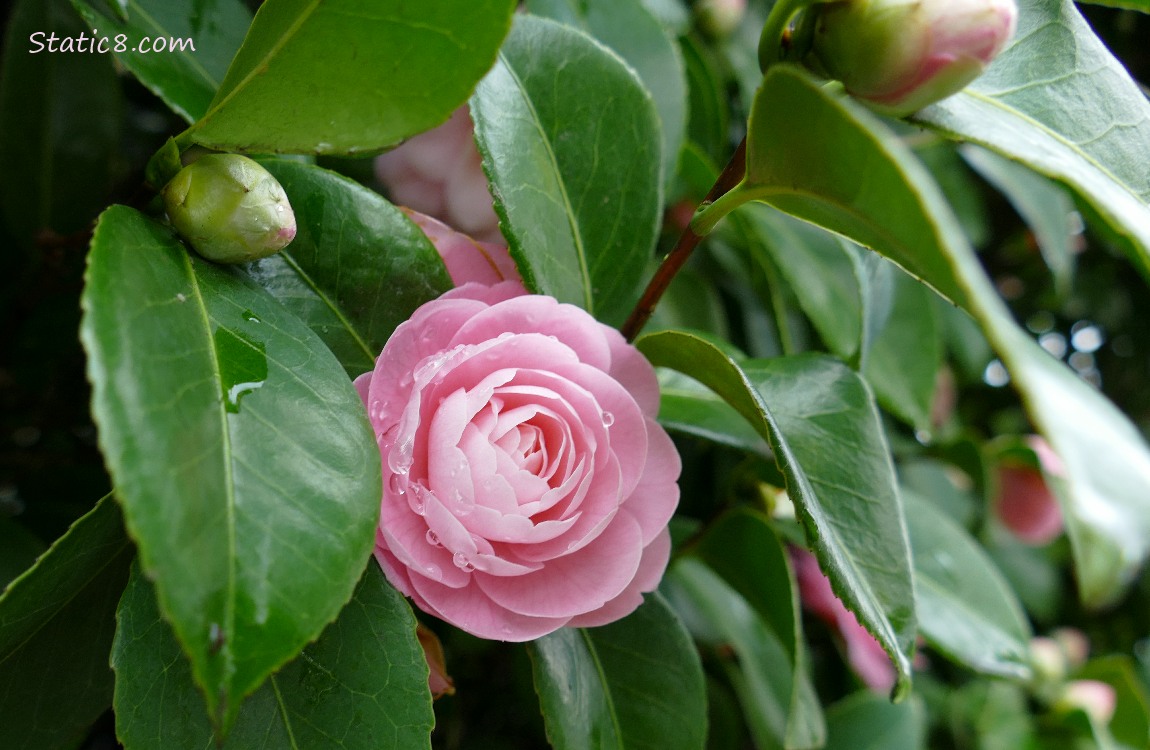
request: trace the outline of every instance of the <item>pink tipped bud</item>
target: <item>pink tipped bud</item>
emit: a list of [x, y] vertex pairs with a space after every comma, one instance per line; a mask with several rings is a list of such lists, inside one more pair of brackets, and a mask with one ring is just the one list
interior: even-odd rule
[[201, 157], [178, 172], [162, 191], [165, 208], [172, 226], [203, 258], [222, 263], [238, 263], [256, 260], [279, 252], [294, 239], [296, 232], [295, 216], [283, 188], [269, 172], [250, 158], [232, 154], [210, 154]]
[[829, 75], [841, 81], [849, 93], [877, 111], [894, 116], [902, 117], [955, 93], [977, 78], [1005, 45], [1015, 30], [1017, 15], [1015, 0], [845, 0], [819, 6], [813, 50], [814, 57]]
[[1065, 711], [1077, 709], [1082, 710], [1097, 724], [1107, 725], [1113, 717], [1117, 706], [1117, 697], [1115, 689], [1109, 684], [1095, 680], [1075, 680], [1066, 684], [1056, 704], [1056, 708]]

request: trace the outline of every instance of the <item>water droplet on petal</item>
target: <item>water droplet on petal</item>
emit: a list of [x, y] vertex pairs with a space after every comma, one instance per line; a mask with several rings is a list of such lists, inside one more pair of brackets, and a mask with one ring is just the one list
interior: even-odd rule
[[434, 579], [432, 580], [441, 581], [442, 579], [442, 572], [438, 566], [433, 564], [429, 564], [425, 566], [424, 571], [427, 577]]
[[611, 412], [607, 411], [603, 411], [601, 414], [602, 422], [605, 427], [609, 427], [613, 425], [615, 421], [615, 417]]
[[472, 572], [475, 568], [474, 564], [461, 552], [456, 552], [453, 557], [453, 562], [457, 567], [466, 572]]
[[405, 475], [408, 473], [413, 462], [414, 440], [414, 436], [409, 436], [394, 445], [388, 456], [388, 466], [394, 474]]
[[432, 530], [428, 529], [425, 536], [426, 540], [428, 544], [434, 547], [441, 547], [442, 545], [436, 533]]
[[390, 476], [388, 481], [389, 489], [396, 495], [402, 495], [405, 493], [408, 481], [404, 475], [394, 474]]
[[428, 491], [420, 485], [416, 483], [410, 485], [411, 492], [408, 496], [408, 500], [409, 506], [414, 513], [421, 516], [426, 512], [426, 507], [424, 495]]

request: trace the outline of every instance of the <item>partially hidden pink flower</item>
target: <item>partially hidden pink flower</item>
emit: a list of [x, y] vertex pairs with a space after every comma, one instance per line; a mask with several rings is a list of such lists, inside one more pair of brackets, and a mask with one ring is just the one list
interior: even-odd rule
[[1038, 459], [1042, 469], [1027, 464], [1003, 462], [997, 469], [998, 488], [993, 507], [998, 518], [1019, 540], [1030, 545], [1044, 545], [1052, 541], [1062, 533], [1064, 525], [1061, 509], [1046, 480], [1045, 475], [1063, 476], [1065, 470], [1059, 458], [1042, 438], [1032, 435], [1027, 441]]
[[490, 286], [505, 281], [514, 281], [520, 285], [521, 293], [527, 294], [515, 264], [505, 244], [480, 241], [456, 230], [436, 219], [408, 208], [400, 209], [419, 227], [432, 243], [441, 257], [455, 286], [473, 282]]
[[392, 150], [375, 158], [375, 173], [393, 202], [435, 217], [479, 240], [498, 242], [502, 239], [487, 182], [481, 166], [481, 158], [473, 138], [473, 127], [468, 108], [465, 104], [457, 110], [445, 124], [414, 137]]
[[389, 580], [421, 609], [479, 637], [513, 641], [531, 640], [562, 627], [604, 625], [633, 611], [659, 582], [669, 557], [670, 541], [666, 526], [677, 504], [680, 460], [671, 440], [655, 420], [660, 395], [652, 366], [619, 333], [577, 308], [540, 295], [523, 295], [514, 281], [490, 286], [467, 284], [421, 306], [389, 339], [372, 372], [357, 378], [381, 452], [385, 477], [375, 555]]
[[855, 674], [871, 689], [885, 693], [890, 691], [896, 680], [896, 672], [883, 648], [833, 593], [829, 579], [822, 572], [814, 555], [803, 549], [791, 548], [791, 554], [803, 606], [836, 631], [842, 639], [847, 653], [847, 660]]

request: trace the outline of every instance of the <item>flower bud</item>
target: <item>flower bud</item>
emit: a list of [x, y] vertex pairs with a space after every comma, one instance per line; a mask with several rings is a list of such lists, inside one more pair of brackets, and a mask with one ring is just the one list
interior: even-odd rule
[[700, 0], [695, 6], [695, 14], [700, 28], [711, 37], [717, 39], [723, 39], [730, 35], [739, 25], [743, 20], [746, 13], [746, 0]]
[[1117, 706], [1117, 695], [1115, 689], [1109, 684], [1095, 680], [1075, 680], [1066, 684], [1055, 705], [1056, 709], [1061, 711], [1082, 710], [1095, 722], [1102, 725], [1108, 724], [1113, 717]]
[[296, 232], [295, 217], [283, 188], [269, 172], [250, 158], [232, 154], [208, 154], [179, 171], [161, 192], [170, 222], [180, 235], [203, 257], [219, 263], [241, 263], [267, 257], [281, 250], [294, 239]]
[[1037, 436], [1031, 436], [1027, 442], [1041, 467], [1005, 460], [997, 468], [997, 490], [993, 506], [998, 519], [1023, 543], [1036, 546], [1048, 544], [1063, 532], [1064, 521], [1059, 503], [1047, 481], [1046, 476], [1062, 477], [1065, 471], [1059, 458], [1044, 440]]
[[902, 117], [957, 92], [978, 77], [1004, 46], [1014, 31], [1017, 19], [1016, 0], [844, 0], [819, 6], [812, 51], [816, 61], [828, 75], [841, 81], [849, 93], [880, 113]]

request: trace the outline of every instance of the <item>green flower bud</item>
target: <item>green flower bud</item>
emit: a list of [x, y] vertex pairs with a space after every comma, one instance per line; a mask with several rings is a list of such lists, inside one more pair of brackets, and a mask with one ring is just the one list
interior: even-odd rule
[[842, 82], [849, 93], [880, 113], [903, 117], [959, 91], [976, 78], [1007, 43], [1018, 20], [1015, 0], [844, 0], [818, 6], [812, 52], [815, 61], [830, 76]]
[[269, 172], [250, 158], [232, 154], [210, 154], [201, 157], [178, 172], [161, 192], [170, 222], [180, 235], [203, 257], [219, 263], [238, 263], [252, 261], [275, 254], [291, 242], [297, 233], [295, 217], [283, 188]]
[[711, 37], [717, 39], [723, 39], [730, 35], [739, 25], [743, 20], [746, 14], [746, 0], [699, 0], [693, 8], [700, 28]]

